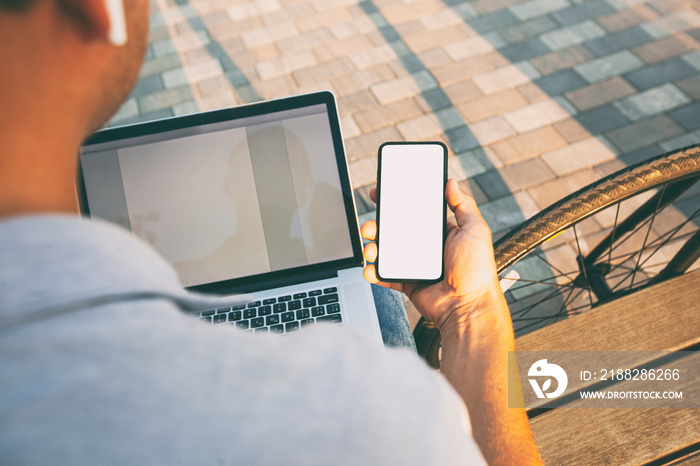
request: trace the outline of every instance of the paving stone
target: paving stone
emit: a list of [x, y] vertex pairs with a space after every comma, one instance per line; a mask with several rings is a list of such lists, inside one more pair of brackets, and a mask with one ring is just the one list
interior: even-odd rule
[[433, 114], [426, 114], [406, 121], [400, 122], [395, 126], [401, 134], [404, 140], [427, 140], [442, 133], [443, 129], [437, 117]]
[[206, 96], [220, 92], [231, 87], [232, 83], [228, 80], [226, 76], [215, 76], [215, 77], [204, 80], [196, 84], [197, 89], [200, 96]]
[[518, 135], [493, 144], [492, 147], [499, 157], [507, 165], [512, 164], [536, 157], [546, 152], [565, 146], [567, 142], [559, 133], [550, 126], [546, 126], [530, 132]]
[[144, 78], [144, 77], [159, 73], [182, 66], [180, 59], [177, 55], [169, 55], [171, 56], [159, 57], [146, 61], [143, 65], [140, 72], [140, 79]]
[[554, 101], [549, 100], [532, 104], [504, 114], [506, 119], [517, 132], [524, 133], [560, 121], [568, 117], [570, 115], [564, 110]]
[[590, 169], [583, 169], [562, 177], [533, 186], [527, 189], [529, 193], [541, 209], [543, 209], [562, 199], [572, 193], [575, 192], [599, 179], [596, 170]]
[[349, 57], [357, 69], [361, 70], [398, 58], [395, 52], [389, 44], [383, 44], [375, 47], [350, 54]]
[[138, 97], [155, 92], [159, 91], [164, 89], [163, 83], [161, 79], [161, 76], [156, 74], [156, 75], [145, 76], [138, 81], [134, 87], [131, 92], [131, 96]]
[[541, 16], [509, 27], [501, 30], [500, 31], [504, 38], [510, 42], [514, 43], [523, 41], [532, 37], [535, 37], [559, 27], [554, 21], [547, 16]]
[[655, 38], [648, 34], [645, 30], [638, 26], [634, 26], [627, 29], [611, 33], [597, 39], [585, 42], [585, 45], [592, 50], [599, 56], [607, 55], [642, 44], [647, 43]]
[[579, 121], [574, 118], [569, 118], [558, 122], [553, 125], [557, 132], [561, 134], [569, 143], [581, 140], [591, 136], [591, 134]]
[[442, 109], [448, 108], [453, 106], [453, 103], [446, 93], [442, 88], [438, 87], [422, 92], [421, 95], [416, 97], [420, 103], [424, 104], [423, 107], [426, 112], [432, 111], [435, 112]]
[[421, 90], [421, 87], [414, 77], [414, 75], [410, 75], [383, 82], [370, 86], [370, 90], [374, 95], [381, 105], [405, 98], [414, 96], [420, 94]]
[[607, 105], [577, 115], [576, 119], [590, 134], [594, 135], [612, 130], [630, 122], [629, 118], [622, 113], [614, 105]]
[[446, 64], [430, 70], [440, 83], [444, 86], [473, 77], [474, 76], [494, 69], [494, 65], [482, 56], [478, 56]]
[[[510, 193], [515, 192], [552, 180], [556, 176], [539, 157], [512, 165], [508, 165], [496, 172], [494, 171], [475, 177], [480, 186], [492, 200]], [[503, 182], [499, 183], [499, 178]]]
[[482, 146], [486, 146], [515, 134], [514, 130], [502, 116], [497, 116], [469, 125], [469, 128]]
[[118, 111], [114, 114], [110, 120], [109, 125], [113, 126], [121, 121], [129, 119], [138, 116], [139, 112], [137, 101], [133, 98], [129, 98], [127, 101], [122, 104]]
[[349, 167], [352, 186], [355, 188], [370, 184], [376, 182], [377, 166], [377, 161], [376, 157], [366, 157], [349, 163]]
[[467, 39], [445, 45], [444, 49], [452, 60], [460, 60], [478, 55], [482, 55], [495, 50], [496, 46], [481, 36], [475, 36]]
[[651, 8], [645, 5], [637, 5], [631, 8], [626, 8], [621, 11], [597, 18], [596, 21], [609, 31], [615, 31], [624, 29], [637, 24], [657, 18], [659, 16], [657, 12]]
[[556, 21], [563, 25], [569, 25], [588, 19], [595, 18], [599, 16], [615, 12], [615, 9], [608, 3], [601, 0], [587, 0], [585, 1], [565, 9], [554, 12], [551, 15]]
[[343, 138], [351, 138], [359, 136], [363, 133], [358, 126], [354, 118], [348, 115], [340, 118], [340, 123], [342, 130], [343, 134]]
[[189, 86], [182, 86], [182, 87], [155, 92], [138, 98], [139, 105], [143, 114], [154, 112], [192, 99], [192, 94]]
[[661, 115], [634, 123], [630, 125], [606, 133], [606, 135], [623, 153], [632, 151], [670, 138], [684, 132], [683, 128], [676, 123], [669, 117], [665, 115]]
[[458, 183], [461, 190], [466, 193], [473, 198], [478, 205], [485, 202], [488, 202], [488, 198], [481, 188], [475, 181], [474, 179], [466, 179], [468, 180], [463, 180]]
[[550, 52], [549, 48], [543, 43], [542, 43], [538, 37], [532, 38], [503, 47], [499, 48], [498, 52], [504, 57], [512, 62], [516, 62], [529, 59], [546, 54]]
[[499, 29], [517, 23], [518, 19], [510, 10], [503, 10], [496, 12], [482, 15], [467, 21], [468, 26], [478, 33], [480, 34]]
[[526, 219], [539, 212], [539, 208], [530, 195], [523, 191], [481, 205], [480, 204], [479, 208], [484, 219], [487, 223], [494, 234], [512, 227], [520, 223]]
[[687, 9], [667, 15], [655, 20], [643, 23], [642, 26], [648, 33], [657, 38], [664, 37], [685, 30], [700, 27], [700, 12], [691, 9]]
[[694, 100], [700, 100], [700, 74], [692, 77], [677, 81], [675, 83], [680, 89], [688, 95]]
[[249, 17], [276, 10], [282, 7], [282, 6], [279, 0], [258, 0], [255, 2], [249, 2], [227, 8], [226, 11], [227, 15], [233, 20], [241, 20]]
[[631, 52], [626, 50], [620, 52], [575, 66], [575, 69], [580, 75], [590, 82], [595, 82], [630, 71], [643, 66], [644, 62]]
[[381, 64], [371, 68], [353, 73], [334, 78], [331, 81], [334, 87], [339, 90], [339, 95], [343, 96], [355, 93], [362, 90], [367, 90], [370, 85], [395, 78], [397, 76], [390, 67], [385, 64]]
[[560, 70], [570, 68], [576, 65], [593, 59], [594, 55], [584, 46], [578, 45], [570, 48], [552, 52], [545, 55], [533, 58], [529, 61], [544, 75], [550, 74]]
[[518, 19], [522, 21], [551, 13], [555, 11], [568, 8], [571, 4], [568, 0], [531, 0], [509, 7], [509, 9]]
[[526, 62], [523, 62], [515, 64], [507, 65], [499, 68], [493, 71], [481, 74], [473, 78], [473, 81], [485, 95], [492, 94], [530, 81], [539, 77], [539, 73], [533, 66]]
[[314, 55], [309, 51], [301, 51], [282, 56], [278, 58], [262, 61], [256, 64], [255, 68], [261, 79], [269, 79], [283, 75], [288, 73], [315, 65], [317, 61]]
[[120, 125], [125, 125], [148, 121], [156, 120], [170, 117], [174, 116], [170, 108], [165, 108], [157, 111], [150, 112], [141, 114], [120, 120], [117, 124]]
[[586, 83], [579, 75], [572, 70], [563, 70], [536, 80], [534, 83], [551, 96], [562, 94], [584, 86]]
[[[381, 144], [387, 141], [399, 141], [403, 140], [399, 132], [393, 127], [386, 127], [375, 131], [366, 133], [346, 141], [346, 147], [349, 161], [353, 161], [367, 157], [376, 157], [378, 148]], [[360, 183], [363, 185], [368, 183]]]
[[465, 30], [463, 26], [455, 26], [453, 27], [438, 30], [424, 31], [408, 35], [402, 37], [403, 41], [415, 54], [435, 47], [466, 39], [469, 35]]
[[535, 83], [531, 82], [518, 86], [517, 90], [521, 92], [531, 104], [542, 100], [548, 99], [551, 97]]
[[592, 20], [587, 20], [566, 27], [543, 34], [540, 38], [542, 42], [546, 44], [551, 50], [560, 50], [571, 46], [580, 44], [586, 41], [605, 35], [605, 31]]
[[684, 78], [694, 74], [698, 71], [689, 66], [680, 56], [672, 59], [661, 62], [624, 74], [624, 77], [631, 83], [640, 90], [645, 90], [666, 83]]
[[683, 55], [681, 58], [686, 62], [696, 69], [700, 71], [700, 51], [696, 51]]
[[302, 86], [322, 81], [351, 72], [354, 69], [350, 61], [344, 57], [340, 57], [327, 61], [326, 61], [315, 66], [294, 71], [292, 74], [295, 80]]
[[695, 102], [677, 109], [669, 113], [669, 115], [687, 130], [694, 130], [700, 128], [700, 102]]
[[664, 151], [671, 151], [684, 148], [692, 145], [696, 145], [700, 144], [700, 130], [697, 130], [690, 133], [685, 134], [676, 138], [675, 138], [661, 142], [660, 145]]
[[632, 120], [638, 120], [645, 117], [665, 112], [685, 104], [689, 102], [688, 97], [679, 90], [675, 85], [669, 83], [626, 98], [614, 104], [619, 110]]
[[199, 107], [196, 102], [194, 100], [190, 101], [184, 102], [174, 105], [171, 109], [174, 116], [178, 116], [197, 113], [200, 111]]
[[448, 158], [448, 178], [453, 178], [457, 180], [462, 180], [472, 178], [495, 168], [501, 168], [503, 165], [492, 152], [490, 148], [476, 147], [471, 150], [457, 154]]
[[473, 100], [481, 96], [481, 92], [470, 80], [466, 80], [448, 85], [442, 88], [444, 92], [452, 103], [453, 105]]
[[648, 63], [654, 63], [671, 58], [684, 53], [692, 51], [694, 48], [693, 40], [682, 34], [668, 37], [634, 48], [634, 53]]
[[463, 23], [463, 18], [453, 10], [448, 8], [446, 8], [437, 12], [421, 16], [418, 20], [427, 30], [432, 30], [459, 25]]
[[214, 77], [223, 75], [223, 70], [218, 60], [212, 60], [197, 64], [184, 66], [183, 68], [167, 71], [162, 74], [163, 83], [167, 89], [176, 88], [187, 84], [196, 82]]
[[593, 84], [583, 88], [569, 92], [565, 94], [568, 100], [574, 104], [579, 110], [584, 111], [622, 98], [635, 93], [635, 88], [622, 78], [617, 76], [607, 80]]
[[686, 31], [687, 34], [692, 37], [697, 41], [700, 42], [700, 28], [696, 28], [698, 29], [694, 29]]
[[522, 107], [528, 104], [528, 100], [516, 89], [510, 89], [468, 101], [457, 106], [468, 121], [475, 122]]
[[444, 133], [451, 147], [455, 154], [459, 154], [479, 146], [479, 142], [471, 131], [465, 126], [461, 126], [456, 128], [445, 131]]
[[565, 147], [543, 154], [542, 158], [553, 171], [558, 175], [565, 175], [587, 167], [591, 167], [612, 159], [616, 157], [616, 153], [603, 142], [599, 139], [595, 137], [591, 137], [575, 142]]

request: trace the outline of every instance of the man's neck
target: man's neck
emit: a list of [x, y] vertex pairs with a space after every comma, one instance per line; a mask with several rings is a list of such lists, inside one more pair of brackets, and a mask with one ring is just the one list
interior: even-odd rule
[[18, 43], [16, 47], [0, 47], [0, 63], [17, 63], [0, 73], [0, 194], [0, 218], [25, 214], [44, 213], [78, 213], [75, 182], [77, 152], [85, 130], [85, 122], [80, 113], [79, 103], [70, 86], [63, 87], [53, 85], [56, 80], [70, 80], [71, 73], [75, 73], [70, 58], [57, 55], [57, 50], [42, 49], [41, 45], [25, 41], [13, 41], [13, 35], [21, 34], [21, 27], [5, 27], [0, 35], [1, 40]]

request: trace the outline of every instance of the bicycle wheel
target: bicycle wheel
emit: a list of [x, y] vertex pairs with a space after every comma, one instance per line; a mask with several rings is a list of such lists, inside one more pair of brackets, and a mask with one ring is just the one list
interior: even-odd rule
[[[694, 269], [700, 252], [700, 147], [696, 146], [656, 157], [603, 178], [555, 203], [516, 227], [493, 244], [499, 277], [515, 269], [521, 277], [506, 294], [517, 336], [565, 318], [585, 312], [598, 305]], [[432, 367], [439, 368], [440, 334], [431, 322], [421, 319], [413, 332], [419, 351]]]

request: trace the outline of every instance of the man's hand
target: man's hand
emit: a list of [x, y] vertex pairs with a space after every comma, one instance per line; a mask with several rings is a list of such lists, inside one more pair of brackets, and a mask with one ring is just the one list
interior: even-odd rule
[[[509, 310], [499, 286], [489, 228], [481, 216], [473, 199], [460, 190], [456, 181], [452, 179], [446, 184], [446, 197], [449, 207], [455, 215], [456, 224], [449, 222], [445, 248], [445, 262], [444, 279], [439, 283], [428, 285], [404, 283], [382, 283], [377, 280], [375, 266], [371, 264], [365, 267], [364, 274], [367, 280], [405, 293], [422, 315], [436, 323], [442, 335], [442, 349], [441, 372], [463, 398], [469, 412], [473, 435], [488, 463], [494, 465], [533, 465], [541, 463], [524, 408], [508, 408], [508, 353], [515, 350], [512, 325]], [[362, 237], [374, 242], [377, 235], [376, 222], [368, 221], [361, 228]], [[377, 246], [372, 242], [365, 245], [364, 256], [368, 262], [376, 262]], [[509, 386], [518, 392], [510, 395], [522, 398], [519, 379]], [[376, 202], [376, 189], [370, 192], [371, 199]], [[418, 246], [416, 253], [421, 254]]]
[[[447, 234], [445, 246], [445, 262], [444, 279], [439, 283], [428, 285], [408, 283], [384, 283], [378, 281], [374, 264], [367, 265], [364, 270], [364, 275], [367, 280], [405, 293], [422, 315], [434, 322], [444, 334], [458, 329], [452, 327], [464, 324], [485, 308], [479, 304], [483, 302], [483, 298], [500, 292], [493, 253], [490, 230], [480, 214], [473, 198], [462, 192], [454, 178], [447, 182], [445, 193], [449, 208], [455, 215], [456, 224], [450, 221], [447, 225]], [[361, 227], [361, 235], [371, 241], [376, 241], [377, 226], [375, 221], [368, 221]], [[377, 245], [373, 242], [365, 246], [363, 256], [369, 262], [377, 262]], [[371, 189], [370, 197], [376, 204], [376, 189]], [[418, 247], [415, 254], [421, 254]]]

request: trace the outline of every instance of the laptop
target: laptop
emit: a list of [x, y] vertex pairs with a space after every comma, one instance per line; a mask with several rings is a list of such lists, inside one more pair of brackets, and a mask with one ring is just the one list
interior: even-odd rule
[[381, 335], [371, 289], [362, 274], [364, 264], [357, 217], [335, 100], [331, 93], [324, 91], [237, 107], [101, 130], [88, 139], [80, 149], [79, 196], [83, 214], [118, 224], [148, 242], [172, 264], [187, 290], [216, 295], [232, 295], [246, 293], [252, 302], [198, 311], [198, 318], [216, 325], [232, 325], [248, 332], [289, 334], [306, 326], [326, 322], [363, 328], [381, 342]]

